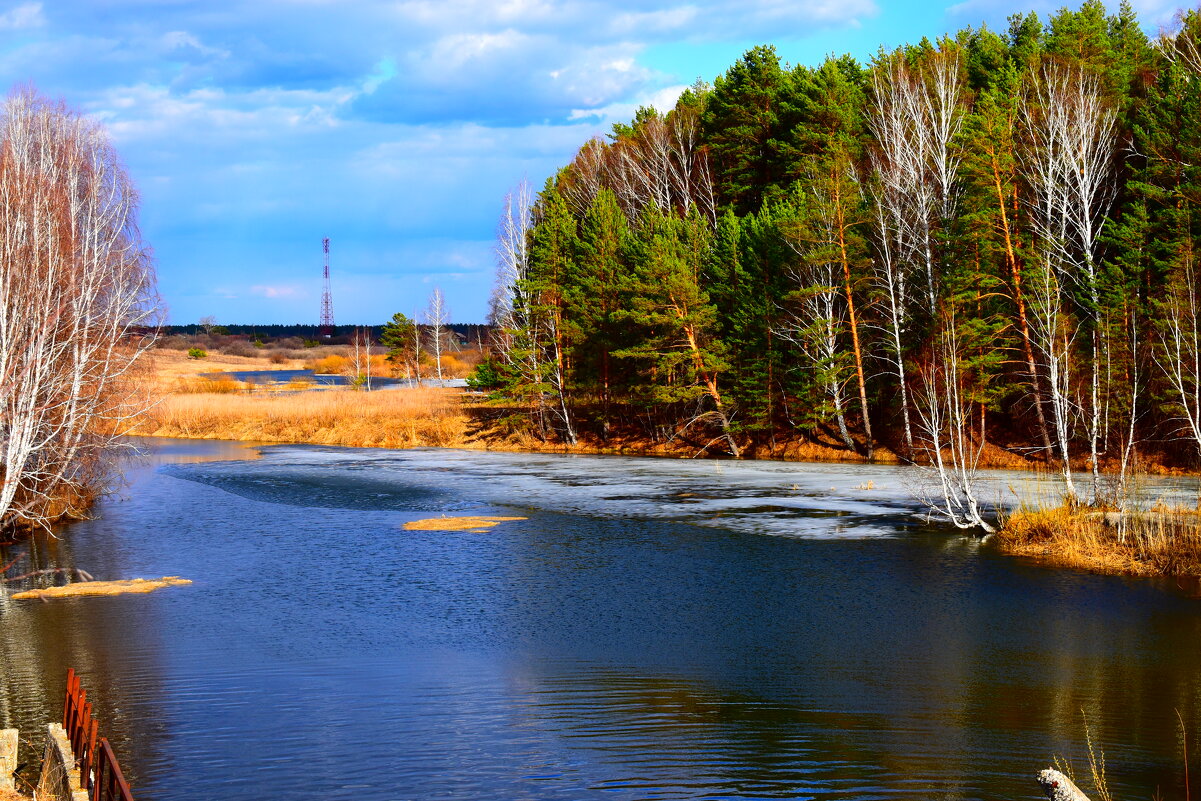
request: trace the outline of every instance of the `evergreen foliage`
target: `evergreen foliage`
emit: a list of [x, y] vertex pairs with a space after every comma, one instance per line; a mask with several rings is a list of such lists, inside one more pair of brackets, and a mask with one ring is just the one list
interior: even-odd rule
[[868, 65], [840, 55], [815, 66], [785, 66], [772, 46], [754, 47], [709, 86], [698, 81], [667, 114], [644, 108], [606, 140], [591, 140], [547, 185], [531, 207], [527, 248], [496, 289], [510, 313], [495, 339], [509, 395], [528, 401], [537, 429], [547, 437], [608, 436], [617, 421], [659, 441], [682, 437], [702, 448], [739, 455], [802, 437], [870, 456], [882, 444], [906, 459], [996, 444], [1026, 458], [1076, 470], [1095, 468], [1144, 452], [1180, 464], [1201, 455], [1201, 365], [1196, 253], [1201, 197], [1201, 16], [1188, 11], [1174, 30], [1150, 41], [1128, 2], [1111, 15], [1098, 0], [1040, 19], [1034, 13], [1013, 15], [1005, 32], [980, 28], [878, 54]]

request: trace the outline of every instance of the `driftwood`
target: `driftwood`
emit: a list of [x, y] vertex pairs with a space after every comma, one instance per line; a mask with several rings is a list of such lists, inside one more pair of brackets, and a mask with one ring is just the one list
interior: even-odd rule
[[1051, 801], [1089, 801], [1088, 797], [1065, 775], [1057, 770], [1049, 768], [1042, 771], [1037, 775], [1036, 780], [1047, 797]]

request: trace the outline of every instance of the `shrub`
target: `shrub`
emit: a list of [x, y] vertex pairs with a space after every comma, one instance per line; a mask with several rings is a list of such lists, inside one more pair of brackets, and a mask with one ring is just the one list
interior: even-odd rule
[[503, 383], [503, 376], [499, 364], [490, 357], [477, 365], [473, 373], [466, 378], [467, 386], [474, 390], [492, 391], [500, 388]]
[[233, 340], [224, 344], [221, 349], [225, 354], [240, 357], [254, 357], [258, 354], [256, 348], [248, 342], [244, 340]]
[[305, 366], [317, 374], [342, 374], [350, 361], [344, 356], [334, 354], [310, 362]]
[[187, 355], [189, 359], [202, 359], [207, 357], [207, 353], [204, 349], [197, 347], [188, 348]]

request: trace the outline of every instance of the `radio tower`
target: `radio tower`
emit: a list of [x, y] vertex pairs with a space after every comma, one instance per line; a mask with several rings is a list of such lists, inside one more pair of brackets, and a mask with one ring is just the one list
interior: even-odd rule
[[324, 262], [323, 269], [323, 290], [321, 302], [320, 323], [320, 335], [328, 339], [334, 333], [334, 321], [330, 280], [329, 259], [330, 240], [327, 236], [323, 241]]

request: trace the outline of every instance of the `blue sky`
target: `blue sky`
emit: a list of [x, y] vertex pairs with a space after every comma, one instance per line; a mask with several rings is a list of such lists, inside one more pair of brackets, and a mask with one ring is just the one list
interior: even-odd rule
[[[334, 301], [338, 324], [382, 322], [395, 312], [421, 310], [434, 286], [442, 286], [455, 321], [482, 322], [494, 272], [492, 241], [504, 194], [524, 177], [537, 187], [590, 137], [628, 118], [641, 103], [665, 107], [698, 76], [710, 81], [753, 45], [772, 42], [789, 63], [814, 63], [830, 52], [867, 57], [875, 50], [985, 22], [996, 28], [1014, 11], [1050, 11], [1062, 3], [969, 0], [952, 5], [891, 0], [686, 0], [658, 2], [595, 0], [422, 0], [383, 2], [271, 0], [235, 4], [174, 0], [0, 1], [0, 77], [10, 87], [28, 84], [104, 121], [142, 194], [142, 233], [156, 253], [160, 287], [172, 323], [189, 323], [209, 314], [226, 323], [317, 322], [322, 236], [330, 236]], [[1175, 3], [1141, 0], [1134, 3], [1150, 33], [1171, 19]]]

